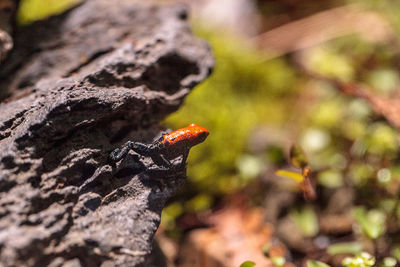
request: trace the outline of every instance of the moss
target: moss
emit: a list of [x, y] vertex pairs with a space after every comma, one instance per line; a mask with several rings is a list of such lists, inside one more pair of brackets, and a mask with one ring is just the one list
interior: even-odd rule
[[166, 120], [166, 124], [172, 128], [178, 128], [193, 122], [210, 129], [210, 134], [206, 142], [192, 149], [189, 159], [188, 175], [198, 190], [206, 190], [215, 194], [220, 194], [232, 191], [245, 184], [240, 179], [235, 163], [240, 156], [245, 153], [249, 136], [256, 126], [264, 123], [279, 124], [286, 120], [290, 112], [287, 108], [291, 100], [287, 97], [295, 91], [294, 85], [296, 76], [293, 70], [284, 59], [278, 59], [266, 62], [262, 61], [262, 56], [252, 48], [245, 45], [237, 39], [218, 32], [211, 33], [199, 30], [198, 34], [211, 43], [217, 63], [213, 74], [210, 78], [195, 89], [187, 98], [184, 105], [181, 109]]

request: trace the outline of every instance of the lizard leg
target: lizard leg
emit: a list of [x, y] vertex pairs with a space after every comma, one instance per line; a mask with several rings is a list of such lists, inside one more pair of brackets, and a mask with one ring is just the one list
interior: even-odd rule
[[147, 145], [139, 142], [135, 142], [129, 141], [120, 149], [118, 148], [111, 152], [110, 157], [110, 159], [114, 161], [118, 161], [124, 157], [125, 157], [129, 150], [132, 150], [141, 155], [146, 156], [150, 156], [156, 151], [156, 147], [153, 145]]
[[118, 161], [120, 160], [127, 155], [127, 154], [132, 147], [134, 142], [128, 141], [121, 149], [117, 148], [111, 152], [110, 157], [110, 159], [114, 161]]
[[164, 167], [169, 168], [172, 166], [172, 163], [161, 154], [152, 154], [151, 157], [153, 161], [156, 165]]
[[153, 155], [156, 150], [157, 152], [157, 148], [156, 146], [152, 144], [148, 145], [138, 142], [133, 142], [131, 149], [137, 153], [143, 156], [151, 156]]
[[184, 167], [187, 162], [188, 154], [189, 154], [189, 150], [185, 150], [182, 156], [181, 166]]

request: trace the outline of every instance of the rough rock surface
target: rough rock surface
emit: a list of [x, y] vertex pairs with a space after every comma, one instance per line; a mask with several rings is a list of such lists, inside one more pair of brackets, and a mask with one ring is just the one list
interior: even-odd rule
[[179, 172], [148, 172], [145, 168], [153, 164], [150, 158], [142, 157], [132, 152], [118, 164], [112, 164], [108, 158], [109, 152], [129, 139], [150, 143], [162, 134], [158, 122], [171, 112], [176, 110], [193, 87], [208, 76], [213, 66], [212, 56], [206, 43], [193, 37], [188, 25], [186, 8], [179, 5], [145, 5], [126, 0], [93, 0], [85, 2], [64, 14], [32, 25], [20, 31], [15, 41], [15, 48], [0, 69], [0, 89], [3, 102], [0, 106], [0, 266], [146, 266], [145, 260], [151, 250], [152, 238], [159, 224], [161, 211], [166, 201], [183, 183], [186, 169]]

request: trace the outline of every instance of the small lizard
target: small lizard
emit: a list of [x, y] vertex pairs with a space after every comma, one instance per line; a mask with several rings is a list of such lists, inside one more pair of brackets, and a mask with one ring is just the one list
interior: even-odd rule
[[141, 155], [151, 157], [154, 163], [162, 169], [168, 170], [173, 166], [170, 160], [182, 155], [182, 158], [180, 166], [184, 166], [186, 163], [190, 148], [202, 142], [207, 138], [209, 131], [205, 128], [195, 124], [191, 124], [188, 126], [163, 135], [157, 140], [151, 144], [145, 144], [137, 142], [128, 141], [121, 149], [117, 148], [110, 155], [110, 159], [114, 161], [118, 161], [125, 157], [130, 150], [132, 150]]

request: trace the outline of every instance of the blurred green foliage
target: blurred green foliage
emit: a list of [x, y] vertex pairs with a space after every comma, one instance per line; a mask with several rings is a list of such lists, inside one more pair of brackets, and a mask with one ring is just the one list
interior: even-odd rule
[[[222, 32], [207, 31], [195, 25], [196, 34], [205, 39], [210, 43], [215, 56], [216, 64], [213, 74], [205, 81], [194, 89], [185, 100], [184, 104], [178, 111], [167, 118], [165, 122], [172, 129], [178, 128], [193, 122], [209, 129], [210, 134], [205, 142], [191, 150], [189, 157], [188, 173], [189, 183], [181, 199], [183, 206], [187, 207], [186, 201], [192, 202], [191, 210], [201, 210], [199, 206], [208, 207], [196, 200], [198, 194], [208, 195], [211, 204], [214, 198], [234, 191], [246, 185], [260, 174], [265, 168], [265, 159], [248, 153], [248, 145], [251, 134], [258, 127], [265, 124], [280, 125], [287, 120], [291, 113], [290, 102], [295, 102], [296, 82], [298, 78], [294, 69], [283, 59], [277, 59], [269, 61], [263, 61], [260, 53], [248, 46], [241, 40]], [[280, 148], [266, 151], [267, 157], [274, 161], [280, 161], [283, 156]], [[163, 214], [163, 223], [169, 221], [164, 218], [170, 217], [166, 210]]]
[[255, 263], [251, 261], [247, 261], [243, 262], [240, 266], [241, 267], [254, 267], [255, 265]]
[[286, 263], [286, 259], [283, 257], [272, 257], [270, 258], [273, 264], [277, 267], [285, 266], [283, 265]]
[[17, 15], [18, 22], [23, 25], [23, 24], [27, 24], [32, 22], [36, 20], [42, 19], [52, 15], [58, 14], [80, 2], [80, 0], [21, 0], [19, 11]]
[[290, 156], [289, 154], [291, 164], [296, 167], [299, 168], [304, 169], [309, 164], [308, 161], [307, 157], [304, 152], [302, 148], [296, 145], [295, 145], [291, 147], [290, 152]]
[[359, 207], [355, 208], [354, 213], [355, 218], [361, 227], [364, 233], [371, 239], [376, 239], [382, 235], [385, 229], [385, 213], [377, 209], [368, 211], [363, 207]]
[[216, 67], [211, 77], [197, 87], [186, 99], [182, 108], [167, 119], [166, 124], [172, 128], [178, 128], [193, 122], [210, 129], [210, 135], [204, 143], [191, 150], [189, 160], [188, 175], [197, 190], [211, 194], [221, 194], [231, 192], [247, 183], [247, 179], [240, 175], [238, 169], [243, 169], [246, 164], [257, 165], [257, 162], [252, 161], [247, 157], [237, 164], [239, 157], [246, 153], [249, 136], [256, 127], [263, 124], [280, 124], [287, 119], [290, 112], [290, 98], [282, 99], [293, 93], [296, 79], [295, 71], [282, 58], [266, 62], [262, 61], [261, 55], [238, 39], [223, 33], [198, 30], [196, 34], [210, 42], [214, 52], [216, 61]]
[[364, 252], [361, 253], [353, 257], [347, 257], [343, 260], [342, 265], [346, 267], [369, 267], [374, 266], [376, 261], [374, 257], [368, 253]]
[[391, 257], [385, 257], [382, 262], [382, 266], [385, 267], [392, 267], [396, 266], [397, 262], [397, 260], [395, 258]]
[[331, 266], [327, 264], [319, 261], [315, 261], [309, 260], [307, 262], [307, 267], [329, 267]]
[[[262, 125], [274, 125], [282, 130], [289, 129], [293, 138], [292, 143], [298, 143], [304, 149], [309, 159], [309, 164], [316, 176], [319, 187], [335, 190], [349, 186], [354, 186], [356, 193], [356, 202], [364, 205], [369, 211], [364, 214], [357, 209], [354, 214], [365, 235], [374, 240], [384, 233], [386, 219], [399, 210], [390, 188], [396, 187], [400, 176], [393, 171], [398, 169], [399, 152], [398, 147], [398, 134], [394, 128], [373, 113], [368, 103], [363, 100], [346, 97], [326, 81], [313, 80], [300, 74], [288, 58], [283, 57], [269, 61], [262, 61], [262, 55], [250, 47], [224, 33], [198, 30], [197, 34], [211, 42], [217, 63], [214, 75], [197, 87], [187, 98], [183, 107], [165, 121], [172, 128], [177, 128], [192, 122], [198, 123], [210, 129], [210, 135], [204, 144], [192, 149], [189, 162], [188, 172], [190, 183], [190, 195], [183, 193], [183, 199], [191, 198], [195, 199], [197, 194], [209, 195], [210, 204], [216, 196], [232, 192], [245, 186], [271, 165], [271, 161], [265, 159], [265, 154], [249, 151], [248, 146], [251, 141], [253, 130]], [[370, 86], [376, 94], [390, 96], [398, 86], [400, 80], [394, 59], [396, 52], [383, 45], [372, 44], [356, 36], [346, 36], [331, 41], [308, 52], [308, 66], [324, 76], [338, 78], [343, 81], [348, 81], [364, 83]], [[303, 212], [291, 213], [300, 229], [308, 236], [315, 236], [318, 232], [318, 220], [310, 204], [305, 203]], [[354, 253], [362, 251], [364, 245], [358, 241], [353, 243]], [[379, 222], [373, 220], [375, 214], [381, 215]], [[283, 152], [283, 144], [273, 144]], [[388, 6], [378, 4], [378, 10]], [[372, 0], [366, 6], [374, 7]], [[360, 233], [356, 233], [358, 238], [362, 238]]]
[[344, 242], [340, 243], [337, 243], [329, 246], [327, 250], [328, 254], [332, 255], [341, 254], [356, 254], [361, 253], [362, 249], [362, 245], [358, 242]]
[[293, 209], [290, 213], [290, 215], [293, 220], [297, 226], [301, 231], [302, 234], [306, 236], [311, 237], [317, 235], [317, 234], [319, 230], [318, 219], [317, 215], [311, 207], [307, 205], [302, 207], [298, 209]]
[[[171, 128], [180, 127], [193, 121], [209, 128], [211, 132], [208, 141], [192, 150], [188, 169], [191, 185], [191, 194], [209, 194], [211, 200], [216, 196], [234, 191], [252, 181], [243, 179], [242, 173], [247, 173], [243, 176], [255, 178], [259, 172], [269, 166], [260, 166], [260, 162], [269, 165], [264, 154], [258, 154], [248, 150], [249, 139], [253, 138], [251, 134], [257, 126], [272, 124], [281, 128], [290, 120], [291, 125], [290, 130], [297, 131], [298, 138], [293, 140], [301, 145], [309, 157], [309, 163], [317, 177], [319, 186], [336, 190], [353, 185], [356, 191], [355, 201], [365, 206], [354, 210], [355, 217], [363, 232], [355, 232], [357, 241], [350, 243], [344, 243], [331, 246], [328, 251], [333, 254], [360, 253], [364, 247], [361, 236], [365, 235], [372, 240], [384, 236], [388, 217], [398, 219], [398, 202], [394, 196], [400, 176], [396, 171], [399, 167], [398, 132], [391, 126], [372, 112], [370, 105], [363, 100], [346, 97], [329, 83], [306, 78], [299, 73], [286, 57], [264, 62], [260, 61], [261, 55], [225, 34], [200, 31], [200, 35], [210, 41], [215, 53], [217, 66], [212, 77], [198, 87], [187, 98], [184, 107], [166, 121]], [[344, 81], [353, 81], [367, 84], [378, 94], [388, 96], [398, 87], [400, 80], [394, 59], [395, 53], [388, 47], [369, 43], [355, 36], [346, 36], [329, 42], [310, 52], [309, 66], [325, 76], [338, 78]], [[318, 232], [318, 221], [312, 207], [307, 202], [301, 212], [291, 213], [297, 224], [307, 236], [316, 236]]]

